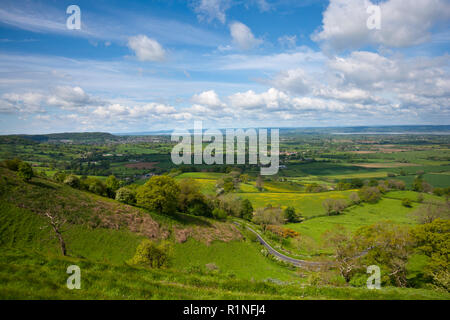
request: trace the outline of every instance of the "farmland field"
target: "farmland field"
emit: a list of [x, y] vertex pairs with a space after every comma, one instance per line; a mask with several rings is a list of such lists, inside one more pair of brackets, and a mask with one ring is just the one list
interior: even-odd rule
[[[67, 298], [80, 296], [68, 294], [55, 284], [61, 276], [47, 265], [60, 265], [68, 259], [84, 266], [89, 283], [89, 294], [83, 298], [219, 298], [298, 298], [297, 291], [302, 298], [372, 298], [379, 297], [448, 299], [447, 294], [428, 288], [431, 280], [422, 278], [428, 258], [416, 252], [409, 257], [406, 272], [410, 288], [392, 288], [393, 282], [386, 282], [383, 293], [368, 292], [358, 277], [366, 277], [363, 269], [348, 284], [333, 264], [337, 261], [335, 249], [324, 237], [341, 229], [351, 239], [361, 227], [370, 227], [378, 224], [412, 230], [420, 226], [418, 217], [428, 210], [448, 218], [448, 188], [450, 184], [449, 149], [443, 146], [446, 138], [430, 137], [430, 145], [425, 145], [408, 136], [386, 138], [357, 136], [353, 137], [335, 137], [332, 144], [326, 145], [327, 137], [290, 136], [291, 143], [282, 145], [287, 155], [280, 159], [282, 166], [276, 176], [259, 176], [260, 168], [254, 165], [228, 166], [185, 165], [175, 166], [167, 153], [172, 143], [165, 137], [118, 138], [122, 142], [115, 144], [97, 142], [93, 144], [25, 143], [23, 139], [14, 146], [6, 140], [0, 144], [0, 154], [3, 159], [19, 158], [31, 165], [35, 176], [29, 181], [23, 181], [4, 161], [0, 183], [0, 277], [4, 284], [0, 285], [0, 297], [42, 297]], [[157, 179], [173, 181], [175, 186], [184, 183], [188, 210], [176, 205], [169, 215], [144, 206], [137, 198], [137, 193], [149, 187]], [[161, 270], [130, 265], [145, 238], [155, 244], [169, 243], [167, 264]], [[236, 221], [257, 231], [273, 249], [291, 258], [331, 264], [331, 268], [321, 271], [296, 267], [269, 254], [248, 229], [234, 225]], [[45, 216], [46, 212], [61, 212], [69, 224], [63, 232], [68, 257], [62, 258], [60, 248]], [[28, 280], [20, 275], [36, 264], [44, 263], [40, 270], [48, 283], [52, 283], [56, 291], [34, 287], [26, 292]], [[380, 198], [373, 204], [359, 198], [364, 188], [376, 188]], [[118, 188], [127, 189], [135, 198], [127, 206], [114, 198]], [[108, 285], [98, 279], [98, 270], [109, 269], [105, 282], [121, 272], [120, 280]], [[269, 224], [261, 223], [255, 216], [270, 211]], [[288, 208], [298, 219], [287, 222]], [[333, 203], [344, 207], [337, 212], [331, 212]], [[270, 292], [257, 288], [274, 285]], [[150, 295], [143, 290], [156, 287]], [[100, 285], [107, 285], [105, 290], [94, 289]], [[299, 143], [304, 139], [309, 143], [307, 147]], [[11, 266], [11, 262], [16, 273], [10, 276]], [[189, 200], [198, 205], [189, 208]], [[282, 214], [278, 221], [272, 217]], [[396, 144], [399, 139], [408, 143]]]

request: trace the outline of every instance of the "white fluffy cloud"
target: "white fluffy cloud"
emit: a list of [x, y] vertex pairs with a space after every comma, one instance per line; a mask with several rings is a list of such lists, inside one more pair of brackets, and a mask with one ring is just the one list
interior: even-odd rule
[[274, 88], [270, 88], [268, 91], [258, 94], [251, 90], [243, 93], [237, 93], [229, 96], [229, 100], [232, 107], [246, 109], [266, 109], [277, 110], [286, 109], [290, 103], [290, 97], [285, 93]]
[[33, 92], [28, 92], [23, 94], [11, 93], [7, 93], [3, 94], [0, 103], [0, 113], [10, 113], [19, 112], [30, 113], [43, 112], [44, 110], [41, 106], [42, 101], [44, 100], [44, 96], [42, 94]]
[[98, 99], [92, 97], [88, 94], [81, 88], [77, 86], [75, 87], [65, 86], [61, 86], [56, 88], [52, 94], [46, 98], [46, 103], [51, 106], [64, 108], [69, 109], [80, 107], [85, 107], [91, 105], [100, 105], [104, 103]]
[[50, 94], [46, 94], [34, 92], [16, 93], [7, 93], [3, 94], [0, 103], [3, 107], [1, 112], [6, 113], [16, 112], [16, 111], [28, 113], [46, 112], [45, 107], [56, 107], [68, 110], [80, 109], [85, 107], [102, 105], [104, 102], [99, 99], [94, 98], [89, 95], [80, 87], [61, 86], [55, 88]]
[[166, 52], [162, 46], [155, 40], [148, 37], [144, 35], [137, 35], [128, 39], [128, 47], [134, 51], [137, 58], [141, 61], [164, 61], [166, 54]]
[[311, 89], [311, 83], [310, 76], [301, 68], [295, 68], [297, 69], [292, 69], [280, 72], [271, 82], [273, 84], [282, 89], [292, 93], [299, 94], [304, 94], [308, 93]]
[[220, 99], [216, 92], [213, 90], [209, 90], [211, 91], [205, 91], [199, 94], [194, 95], [191, 100], [194, 103], [200, 105], [212, 107], [216, 108], [218, 107], [222, 107], [225, 105]]
[[255, 37], [249, 27], [244, 24], [240, 22], [234, 21], [236, 22], [231, 23], [229, 27], [230, 27], [230, 32], [234, 43], [242, 50], [249, 50], [258, 46], [262, 43], [262, 40]]
[[420, 44], [429, 39], [432, 27], [443, 21], [447, 21], [450, 17], [450, 3], [445, 0], [388, 0], [379, 4], [381, 11], [381, 29], [370, 30], [367, 26], [367, 21], [371, 15], [367, 10], [369, 6], [378, 4], [367, 0], [332, 0], [323, 15], [322, 27], [311, 38], [318, 42], [322, 42], [325, 46], [338, 50], [359, 48], [367, 44], [380, 45], [391, 47], [405, 47]]

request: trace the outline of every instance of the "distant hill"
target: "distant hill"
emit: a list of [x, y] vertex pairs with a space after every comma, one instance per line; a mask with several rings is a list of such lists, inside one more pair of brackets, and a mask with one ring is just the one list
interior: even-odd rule
[[[450, 134], [450, 125], [403, 125], [399, 126], [365, 126], [343, 127], [280, 127], [280, 133], [283, 134], [441, 134], [446, 135]], [[162, 130], [158, 131], [139, 132], [121, 133], [117, 133], [116, 136], [158, 136], [171, 135], [172, 130]], [[225, 129], [221, 128], [220, 130], [225, 134]], [[193, 131], [192, 129], [188, 129], [189, 133]], [[206, 131], [205, 127], [202, 131]]]
[[17, 135], [10, 135], [0, 136], [0, 140], [7, 143], [10, 141], [14, 141], [16, 140], [22, 143], [29, 141], [40, 143], [45, 142], [55, 142], [68, 143], [72, 142], [77, 143], [102, 143], [110, 141], [116, 141], [120, 140], [120, 137], [113, 135], [109, 133], [97, 132], [86, 132], [84, 133], [59, 133], [36, 135], [27, 135], [23, 134]]

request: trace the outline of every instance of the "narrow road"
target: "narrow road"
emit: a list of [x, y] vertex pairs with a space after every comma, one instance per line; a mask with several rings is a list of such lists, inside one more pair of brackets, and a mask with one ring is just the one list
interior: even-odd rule
[[[318, 268], [327, 265], [327, 263], [325, 262], [318, 262], [302, 260], [292, 258], [285, 255], [277, 251], [266, 242], [255, 230], [248, 226], [246, 226], [247, 229], [254, 233], [257, 237], [259, 241], [269, 252], [271, 254], [277, 257], [281, 260], [285, 262], [289, 263], [295, 266], [305, 268]], [[235, 221], [233, 221], [233, 223], [239, 226], [241, 226], [241, 224]]]

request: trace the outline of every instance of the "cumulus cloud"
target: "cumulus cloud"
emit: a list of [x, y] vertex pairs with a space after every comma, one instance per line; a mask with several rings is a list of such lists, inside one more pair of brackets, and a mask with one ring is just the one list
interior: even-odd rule
[[46, 94], [34, 92], [16, 93], [4, 93], [0, 102], [3, 107], [3, 112], [16, 112], [16, 111], [28, 113], [46, 112], [45, 107], [56, 107], [68, 110], [79, 109], [85, 107], [102, 105], [104, 102], [99, 99], [94, 98], [89, 95], [80, 87], [61, 86], [55, 88], [52, 93]]
[[137, 35], [128, 39], [128, 47], [135, 52], [137, 58], [141, 61], [162, 61], [165, 59], [166, 53], [165, 49], [154, 39], [149, 38], [144, 35]]
[[140, 119], [158, 118], [162, 117], [176, 113], [176, 109], [172, 106], [158, 103], [152, 103], [154, 102], [141, 105], [136, 105], [131, 107], [120, 104], [115, 103], [104, 106], [97, 107], [92, 113], [98, 116], [104, 118], [118, 117]]
[[265, 108], [274, 110], [276, 109], [278, 110], [287, 108], [290, 102], [289, 96], [285, 93], [278, 90], [274, 88], [270, 88], [268, 91], [258, 94], [251, 90], [243, 93], [237, 93], [229, 96], [229, 100], [232, 107], [238, 108], [249, 109], [263, 109]]
[[20, 94], [16, 93], [7, 93], [3, 94], [0, 103], [0, 113], [11, 113], [18, 112], [29, 113], [44, 112], [44, 110], [41, 106], [44, 97], [42, 94], [33, 92], [29, 92]]
[[262, 43], [262, 40], [255, 37], [249, 27], [242, 23], [237, 21], [230, 24], [229, 29], [230, 27], [230, 32], [234, 43], [242, 50], [249, 50], [258, 46]]
[[45, 101], [47, 105], [51, 106], [64, 108], [69, 109], [88, 106], [93, 105], [100, 105], [104, 103], [100, 100], [92, 97], [84, 91], [81, 87], [59, 86], [54, 91], [51, 95], [47, 97]]
[[371, 29], [367, 28], [367, 21], [371, 15], [366, 9], [370, 6], [378, 3], [367, 0], [331, 0], [323, 15], [322, 27], [312, 35], [312, 40], [323, 43], [326, 47], [341, 50], [358, 48], [368, 44], [392, 47], [406, 47], [416, 45], [424, 42], [430, 38], [430, 31], [437, 24], [450, 18], [450, 3], [445, 0], [389, 0], [379, 3], [381, 14], [381, 29]]
[[384, 91], [394, 93], [412, 93], [434, 97], [443, 96], [450, 96], [450, 76], [447, 71], [447, 67], [450, 57], [446, 56], [433, 58], [419, 57], [412, 58], [394, 57], [388, 58], [376, 53], [361, 51], [357, 51], [344, 58], [340, 57], [330, 60], [328, 65], [330, 72], [338, 77], [338, 83], [342, 86], [348, 86], [375, 91]]
[[273, 84], [282, 89], [292, 93], [299, 94], [307, 94], [310, 90], [311, 84], [309, 79], [310, 77], [304, 70], [300, 68], [295, 68], [297, 69], [292, 69], [280, 72], [271, 82]]
[[220, 99], [216, 92], [213, 90], [209, 90], [211, 91], [205, 91], [199, 94], [194, 95], [191, 100], [193, 103], [201, 105], [206, 106], [217, 108], [218, 107], [222, 107], [225, 105]]

